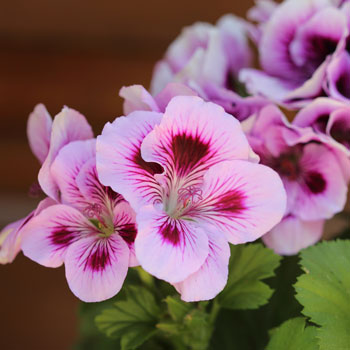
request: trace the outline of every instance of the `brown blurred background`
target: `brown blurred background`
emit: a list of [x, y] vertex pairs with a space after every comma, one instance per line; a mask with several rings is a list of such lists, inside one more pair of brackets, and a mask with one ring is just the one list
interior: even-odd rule
[[[39, 165], [29, 149], [26, 138], [26, 122], [28, 115], [39, 101], [44, 103], [53, 116], [65, 105], [77, 109], [89, 119], [96, 133], [100, 132], [103, 125], [122, 113], [122, 100], [116, 95], [121, 86], [138, 83], [148, 87], [154, 63], [161, 57], [166, 48], [184, 26], [200, 20], [214, 23], [221, 15], [231, 12], [243, 16], [254, 1], [218, 0], [212, 3], [196, 0], [192, 1], [180, 0], [119, 1], [25, 0], [1, 1], [0, 12], [0, 100], [1, 116], [0, 149], [1, 168], [0, 179], [0, 227], [27, 214], [37, 202], [27, 196], [28, 189], [36, 178]], [[39, 266], [20, 255], [12, 265], [0, 266], [0, 348], [4, 350], [31, 349], [69, 350], [77, 335], [77, 311], [78, 301], [67, 287], [63, 269], [50, 269]]]

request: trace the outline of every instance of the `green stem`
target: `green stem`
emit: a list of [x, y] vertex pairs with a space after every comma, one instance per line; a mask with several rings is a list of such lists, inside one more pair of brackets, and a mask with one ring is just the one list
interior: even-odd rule
[[148, 273], [139, 266], [135, 268], [137, 269], [136, 270], [142, 283], [150, 289], [153, 290], [155, 289], [155, 284], [153, 276]]
[[217, 299], [214, 299], [213, 302], [209, 318], [210, 319], [210, 323], [213, 327], [215, 323], [215, 322], [221, 307]]

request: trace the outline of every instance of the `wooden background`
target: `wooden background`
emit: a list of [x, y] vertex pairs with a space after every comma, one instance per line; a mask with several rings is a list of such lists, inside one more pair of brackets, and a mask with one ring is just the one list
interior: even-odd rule
[[[220, 0], [213, 2], [180, 0], [174, 1], [155, 0], [143, 1], [127, 1], [21, 0], [1, 1], [0, 12], [0, 100], [1, 114], [0, 147], [1, 170], [0, 177], [0, 226], [23, 216], [35, 206], [36, 201], [27, 197], [28, 188], [36, 178], [39, 165], [31, 153], [26, 140], [26, 124], [27, 116], [38, 102], [44, 103], [53, 116], [65, 105], [76, 109], [83, 113], [93, 125], [95, 132], [99, 133], [104, 123], [121, 114], [121, 99], [116, 95], [121, 86], [139, 83], [148, 86], [155, 61], [161, 57], [168, 44], [174, 39], [184, 25], [189, 25], [198, 20], [214, 22], [223, 14], [231, 12], [243, 16], [254, 1]], [[67, 288], [63, 269], [50, 269], [39, 266], [20, 255], [12, 265], [0, 266], [0, 348], [4, 350], [30, 349], [37, 350], [64, 350], [69, 348], [76, 338], [76, 317], [78, 301]]]

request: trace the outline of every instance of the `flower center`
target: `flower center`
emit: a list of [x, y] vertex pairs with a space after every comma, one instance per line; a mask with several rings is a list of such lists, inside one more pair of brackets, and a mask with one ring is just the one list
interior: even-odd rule
[[103, 209], [101, 205], [97, 203], [92, 203], [88, 205], [87, 205], [83, 211], [83, 214], [87, 217], [88, 217], [90, 222], [100, 231], [102, 236], [107, 237], [111, 235], [115, 232], [114, 227], [113, 221], [112, 220], [108, 220], [107, 218], [103, 216]]
[[198, 186], [190, 185], [186, 187], [182, 187], [178, 189], [173, 189], [164, 201], [165, 205], [165, 210], [170, 217], [177, 219], [181, 217], [187, 213], [191, 207], [199, 202], [202, 198], [202, 191]]

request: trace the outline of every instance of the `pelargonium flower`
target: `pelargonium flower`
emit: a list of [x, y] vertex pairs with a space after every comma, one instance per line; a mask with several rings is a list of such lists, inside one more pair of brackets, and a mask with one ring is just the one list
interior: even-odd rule
[[137, 111], [107, 124], [97, 140], [97, 168], [101, 182], [122, 194], [137, 213], [138, 234], [135, 240], [135, 249], [137, 258], [144, 269], [153, 275], [174, 284], [186, 302], [213, 298], [223, 289], [227, 281], [229, 252], [228, 242], [238, 244], [255, 240], [279, 222], [285, 211], [285, 194], [280, 178], [272, 169], [249, 161], [251, 150], [238, 121], [217, 105], [205, 102], [199, 97], [180, 96], [171, 100], [164, 113]]
[[43, 104], [38, 104], [28, 118], [27, 129], [27, 137], [32, 151], [42, 165], [39, 175], [39, 179], [40, 185], [36, 184], [36, 193], [44, 189], [49, 195], [53, 194], [51, 199], [47, 198], [40, 203], [37, 209], [32, 212], [26, 217], [8, 225], [0, 232], [0, 254], [1, 256], [0, 263], [7, 263], [12, 262], [20, 250], [22, 228], [29, 222], [31, 218], [39, 213], [44, 208], [55, 203], [57, 196], [55, 186], [51, 185], [52, 190], [47, 190], [52, 182], [49, 167], [59, 150], [67, 143], [74, 140], [92, 138], [93, 136], [91, 128], [84, 117], [74, 110], [66, 107], [53, 120]]
[[[274, 239], [266, 240], [267, 244], [278, 252], [282, 253], [289, 248], [281, 249], [284, 245], [288, 245], [288, 240], [284, 243], [284, 237], [292, 232], [299, 232], [295, 240], [295, 253], [299, 250], [306, 247], [315, 237], [322, 237], [319, 233], [322, 220], [330, 218], [343, 209], [346, 202], [347, 188], [346, 180], [336, 155], [327, 143], [316, 137], [310, 128], [302, 128], [290, 125], [278, 108], [272, 105], [263, 108], [258, 115], [252, 116], [252, 120], [247, 120], [245, 124], [250, 125], [248, 132], [248, 139], [254, 151], [260, 156], [261, 162], [277, 171], [281, 177], [287, 193], [287, 209], [285, 215], [288, 219], [275, 227], [272, 234]], [[309, 225], [304, 231], [298, 231], [295, 227]], [[304, 223], [307, 221], [319, 222], [314, 225]], [[296, 219], [301, 221], [296, 223]], [[312, 230], [313, 226], [316, 231]]]
[[332, 146], [340, 149], [348, 157], [350, 157], [350, 105], [330, 98], [318, 98], [303, 109], [298, 113], [293, 121], [293, 124], [302, 127], [311, 127], [317, 136], [320, 136], [323, 142], [329, 142]]
[[328, 92], [327, 69], [338, 70], [332, 66], [339, 66], [338, 55], [345, 50], [345, 40], [349, 33], [346, 11], [333, 5], [331, 1], [325, 0], [286, 0], [273, 11], [271, 16], [262, 28], [262, 34], [259, 43], [260, 60], [262, 71], [251, 69], [243, 69], [240, 73], [240, 80], [245, 83], [249, 92], [267, 97], [288, 107], [302, 107], [311, 100]]
[[243, 87], [238, 81], [238, 73], [241, 68], [251, 65], [251, 51], [249, 47], [247, 38], [248, 26], [246, 22], [231, 15], [226, 15], [219, 20], [216, 25], [200, 22], [188, 27], [184, 28], [182, 32], [169, 47], [164, 58], [156, 64], [151, 85], [152, 95], [157, 95], [170, 82], [182, 83], [188, 86], [204, 99], [218, 104], [225, 108], [226, 112], [233, 114], [237, 118], [242, 120], [267, 103], [265, 99], [258, 97], [247, 97]]
[[25, 255], [40, 264], [49, 267], [58, 267], [64, 262], [68, 284], [75, 295], [86, 302], [99, 301], [112, 297], [119, 291], [126, 276], [129, 264], [133, 266], [137, 263], [133, 251], [133, 244], [136, 233], [134, 212], [121, 196], [99, 182], [96, 171], [95, 148], [95, 139], [71, 142], [62, 148], [51, 165], [50, 170], [52, 179], [60, 192], [60, 203], [49, 207], [31, 219], [22, 231], [22, 250]]

